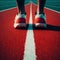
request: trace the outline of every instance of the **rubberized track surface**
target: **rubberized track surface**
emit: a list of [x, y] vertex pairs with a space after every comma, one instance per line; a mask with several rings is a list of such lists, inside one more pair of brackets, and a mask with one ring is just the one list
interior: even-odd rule
[[[60, 19], [59, 21], [60, 17], [60, 13], [55, 12], [47, 9], [45, 7], [45, 11], [47, 19], [47, 26], [48, 24], [47, 29], [38, 29], [32, 28], [34, 29], [30, 28], [25, 30], [26, 29], [20, 29], [18, 30], [14, 29], [13, 25], [14, 21], [14, 18], [17, 12], [17, 9], [15, 8], [13, 9], [1, 12], [0, 13], [0, 20], [1, 18], [0, 23], [0, 60], [23, 60], [24, 56], [25, 45], [26, 41], [27, 33], [28, 30], [33, 30], [34, 37], [33, 35], [35, 46], [35, 51], [37, 58], [36, 56], [36, 60], [60, 60]], [[27, 18], [27, 23], [29, 23], [30, 11], [30, 4], [26, 6]], [[32, 19], [34, 25], [34, 16], [36, 9], [36, 5], [32, 4], [32, 9], [33, 7], [32, 12]], [[30, 37], [31, 39], [31, 36]]]

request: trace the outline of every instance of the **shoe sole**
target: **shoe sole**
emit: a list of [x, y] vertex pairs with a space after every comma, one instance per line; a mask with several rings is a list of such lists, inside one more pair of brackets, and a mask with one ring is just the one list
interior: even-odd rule
[[26, 23], [14, 23], [14, 28], [25, 28], [26, 27]]
[[36, 23], [35, 26], [36, 27], [46, 28], [47, 26], [47, 24], [43, 23]]

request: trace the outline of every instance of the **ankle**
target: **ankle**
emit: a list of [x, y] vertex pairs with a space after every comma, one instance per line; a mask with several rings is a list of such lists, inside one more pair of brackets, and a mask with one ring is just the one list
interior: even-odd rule
[[20, 14], [26, 14], [26, 12], [20, 12]]

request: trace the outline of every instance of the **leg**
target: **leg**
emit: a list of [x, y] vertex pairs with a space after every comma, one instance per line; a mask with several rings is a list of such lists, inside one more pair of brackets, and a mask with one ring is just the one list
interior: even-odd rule
[[25, 0], [17, 0], [18, 10], [19, 13], [25, 13], [25, 9], [24, 4]]
[[47, 0], [38, 0], [38, 12], [41, 13], [39, 14], [44, 13], [44, 8], [46, 1]]
[[26, 27], [26, 16], [24, 4], [25, 0], [17, 0], [18, 9], [18, 13], [15, 17], [14, 25], [15, 26], [13, 27], [18, 29], [22, 27]]
[[41, 27], [46, 28], [47, 26], [46, 21], [46, 17], [44, 13], [44, 8], [46, 1], [47, 0], [38, 0], [38, 4], [37, 13], [35, 16], [35, 26], [37, 27]]

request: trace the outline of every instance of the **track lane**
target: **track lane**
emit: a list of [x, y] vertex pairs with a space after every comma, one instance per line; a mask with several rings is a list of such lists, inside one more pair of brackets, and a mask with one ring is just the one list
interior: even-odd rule
[[[1, 46], [0, 51], [0, 60], [23, 60], [24, 51], [24, 47], [25, 43], [27, 30], [22, 29], [24, 30], [18, 30], [14, 29], [13, 25], [14, 23], [14, 19], [17, 12], [17, 10], [15, 7], [14, 9], [8, 10], [0, 13], [0, 48]], [[29, 23], [30, 7], [30, 5], [26, 5], [25, 10], [26, 8], [27, 14], [27, 23]]]
[[[35, 39], [36, 55], [37, 57], [36, 57], [36, 60], [60, 60], [60, 57], [59, 56], [60, 56], [60, 31], [56, 31], [56, 29], [55, 29], [57, 27], [60, 26], [60, 20], [59, 21], [60, 17], [59, 16], [60, 16], [60, 14], [59, 13], [53, 12], [54, 11], [48, 10], [48, 9], [45, 9], [46, 17], [47, 17], [47, 24], [50, 25], [50, 28], [49, 29], [48, 28], [47, 29], [43, 29], [43, 30], [42, 29], [34, 29], [34, 39]], [[36, 8], [37, 8], [37, 6], [33, 4], [33, 11], [32, 12], [33, 13], [33, 19], [32, 20], [33, 20], [33, 24], [34, 24], [34, 17], [35, 17]], [[55, 26], [54, 28], [53, 26]], [[50, 29], [53, 28], [53, 29]], [[53, 30], [54, 29], [54, 30]]]

